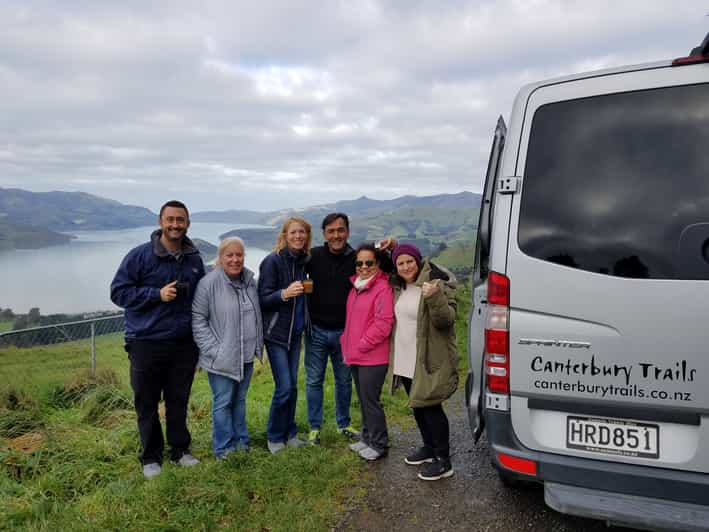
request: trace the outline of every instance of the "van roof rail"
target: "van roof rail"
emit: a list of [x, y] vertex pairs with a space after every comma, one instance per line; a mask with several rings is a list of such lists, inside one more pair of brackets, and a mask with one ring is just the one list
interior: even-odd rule
[[700, 45], [692, 49], [687, 57], [683, 57], [672, 60], [672, 66], [681, 66], [685, 65], [705, 62], [709, 62], [709, 32]]

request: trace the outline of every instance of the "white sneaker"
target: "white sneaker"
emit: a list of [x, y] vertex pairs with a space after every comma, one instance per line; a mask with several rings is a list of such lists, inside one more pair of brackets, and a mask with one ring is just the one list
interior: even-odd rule
[[161, 465], [158, 463], [148, 463], [143, 466], [143, 474], [146, 479], [151, 479], [157, 476], [161, 473]]
[[198, 464], [201, 462], [197, 458], [192, 455], [186, 452], [176, 463], [178, 465], [184, 467], [190, 467]]
[[296, 448], [304, 446], [306, 443], [302, 440], [301, 440], [296, 436], [295, 436], [286, 441], [286, 446]]
[[359, 456], [366, 460], [370, 461], [374, 461], [384, 456], [384, 454], [370, 447], [367, 447], [359, 451]]
[[268, 441], [267, 444], [268, 450], [272, 453], [270, 454], [275, 454], [285, 449], [286, 447], [285, 443], [280, 442], [276, 442]]
[[215, 456], [216, 460], [223, 461], [227, 460], [229, 456], [235, 450], [231, 449], [227, 449], [222, 454], [216, 455]]
[[353, 451], [354, 452], [358, 453], [369, 446], [366, 443], [362, 441], [358, 441], [349, 445], [349, 449]]

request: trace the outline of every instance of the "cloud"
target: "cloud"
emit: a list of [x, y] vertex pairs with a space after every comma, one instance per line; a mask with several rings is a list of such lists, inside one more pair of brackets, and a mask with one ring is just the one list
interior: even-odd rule
[[708, 32], [706, 15], [699, 4], [664, 1], [597, 1], [531, 0], [412, 2], [311, 0], [240, 2], [64, 2], [30, 1], [3, 7], [0, 30], [0, 186], [18, 186], [35, 190], [76, 189], [150, 207], [181, 193], [193, 210], [231, 208], [271, 209], [348, 199], [364, 194], [374, 197], [480, 190], [496, 117], [508, 115], [515, 93], [523, 83], [574, 72], [685, 55]]

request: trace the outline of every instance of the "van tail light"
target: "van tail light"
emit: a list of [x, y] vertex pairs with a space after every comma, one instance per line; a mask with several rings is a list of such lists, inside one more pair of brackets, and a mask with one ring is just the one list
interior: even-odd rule
[[534, 460], [525, 459], [502, 453], [498, 453], [497, 457], [500, 464], [507, 469], [520, 473], [536, 476], [537, 470], [537, 464]]
[[693, 55], [691, 56], [677, 58], [672, 61], [672, 66], [682, 66], [700, 63], [704, 63], [709, 62], [709, 55]]
[[491, 392], [501, 394], [509, 394], [509, 372], [510, 368], [509, 359], [509, 314], [510, 286], [509, 279], [505, 276], [491, 271], [488, 277], [488, 305], [485, 329], [485, 370], [488, 388]]
[[488, 303], [496, 305], [509, 306], [509, 298], [510, 286], [509, 279], [505, 276], [495, 272], [490, 272], [488, 278]]

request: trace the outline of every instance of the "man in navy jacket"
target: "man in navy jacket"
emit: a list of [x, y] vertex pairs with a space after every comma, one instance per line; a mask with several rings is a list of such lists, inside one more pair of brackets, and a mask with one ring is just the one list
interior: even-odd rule
[[187, 407], [199, 351], [192, 338], [191, 319], [191, 304], [196, 285], [205, 272], [199, 252], [186, 235], [190, 222], [187, 208], [182, 202], [172, 200], [162, 206], [159, 216], [160, 229], [153, 232], [150, 241], [129, 251], [119, 267], [111, 285], [111, 301], [125, 309], [125, 346], [130, 362], [130, 378], [138, 420], [138, 427], [143, 450], [141, 458], [145, 478], [151, 478], [160, 474], [164, 448], [164, 443], [158, 410], [158, 405], [162, 395], [165, 403], [166, 433], [172, 461], [182, 466], [191, 466], [200, 462], [189, 453], [191, 437], [186, 424]]

